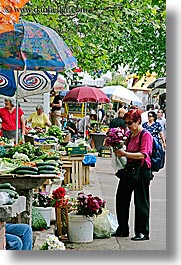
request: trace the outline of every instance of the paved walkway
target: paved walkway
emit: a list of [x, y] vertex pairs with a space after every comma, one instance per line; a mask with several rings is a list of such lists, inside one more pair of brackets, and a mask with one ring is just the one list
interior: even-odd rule
[[[135, 242], [130, 240], [131, 235], [132, 237], [133, 235], [134, 212], [133, 199], [130, 208], [130, 238], [126, 238], [114, 237], [102, 239], [95, 239], [90, 243], [79, 244], [75, 243], [67, 245], [73, 250], [139, 250], [166, 250], [166, 172], [165, 168], [159, 171], [161, 172], [155, 174], [155, 178], [151, 183], [151, 207], [150, 230], [150, 240], [141, 242]], [[88, 192], [101, 197], [101, 198], [106, 200], [107, 206], [111, 213], [115, 214], [115, 197], [117, 185], [118, 180], [114, 174], [114, 171], [111, 166], [111, 158], [102, 158], [97, 158], [96, 168], [91, 168], [90, 180], [90, 184], [85, 186], [83, 190], [87, 193]], [[44, 232], [37, 232], [40, 234], [35, 243], [35, 249], [37, 249], [39, 243], [45, 238], [45, 234], [50, 232], [45, 230]], [[78, 191], [70, 191], [69, 194], [75, 196]], [[54, 230], [50, 230], [51, 233]]]

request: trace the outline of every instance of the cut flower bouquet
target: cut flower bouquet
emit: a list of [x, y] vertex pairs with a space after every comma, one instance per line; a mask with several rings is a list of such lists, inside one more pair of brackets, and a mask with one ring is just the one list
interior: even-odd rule
[[102, 213], [103, 209], [105, 208], [106, 202], [97, 196], [93, 196], [92, 194], [88, 194], [88, 195], [83, 192], [79, 192], [77, 197], [75, 201], [73, 202], [72, 203], [72, 210], [73, 208], [76, 212], [76, 215], [83, 215], [87, 217], [93, 217]]
[[124, 150], [126, 149], [125, 142], [127, 139], [129, 135], [130, 130], [126, 128], [126, 129], [118, 127], [119, 128], [111, 128], [107, 131], [105, 140], [104, 141], [104, 145], [112, 147], [113, 151], [112, 160], [112, 166], [116, 171], [125, 167], [127, 161], [126, 157], [118, 157], [113, 153], [118, 149], [119, 149], [123, 148]]
[[65, 188], [61, 187], [56, 188], [58, 189], [53, 190], [52, 195], [53, 202], [53, 206], [57, 207], [62, 206], [68, 205], [69, 203], [69, 196], [66, 195], [66, 191]]

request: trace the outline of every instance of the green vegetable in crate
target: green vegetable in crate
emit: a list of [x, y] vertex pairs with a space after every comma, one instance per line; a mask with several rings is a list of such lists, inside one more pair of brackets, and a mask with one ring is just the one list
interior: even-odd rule
[[36, 162], [36, 166], [39, 167], [40, 166], [44, 166], [48, 165], [55, 166], [55, 167], [60, 165], [59, 164], [58, 162], [51, 161], [47, 161], [45, 162]]
[[37, 147], [33, 146], [29, 141], [28, 143], [24, 143], [20, 145], [18, 145], [9, 149], [6, 154], [6, 157], [11, 158], [12, 158], [15, 153], [18, 152], [16, 153], [21, 153], [27, 155], [30, 160], [31, 160], [35, 157], [36, 157], [40, 156], [44, 154], [44, 151], [39, 147]]
[[59, 127], [55, 125], [52, 125], [52, 126], [48, 128], [48, 130], [47, 134], [50, 136], [55, 136], [59, 141], [60, 142], [64, 141], [63, 140], [63, 134]]
[[2, 158], [6, 156], [6, 149], [2, 146], [0, 146], [0, 158]]
[[52, 171], [56, 170], [55, 166], [49, 165], [41, 165], [43, 166], [38, 166], [38, 171], [43, 170], [51, 170], [49, 171], [54, 170]]
[[16, 170], [16, 174], [19, 175], [38, 175], [38, 172], [36, 172], [28, 170], [24, 170], [18, 169], [20, 170]]
[[27, 170], [35, 172], [38, 172], [38, 168], [37, 167], [25, 166], [21, 166], [17, 168], [14, 170], [15, 173], [20, 170]]
[[30, 160], [33, 162], [38, 161], [42, 160], [41, 161], [47, 158], [48, 156], [48, 154], [46, 153], [43, 154], [39, 156], [36, 156], [32, 159]]
[[42, 174], [49, 174], [58, 175], [58, 172], [54, 170], [55, 171], [51, 170], [40, 170], [39, 173]]
[[0, 189], [10, 189], [15, 191], [16, 190], [14, 186], [13, 186], [9, 183], [3, 183], [1, 184], [0, 185]]
[[45, 161], [50, 160], [59, 160], [61, 158], [58, 156], [49, 156], [44, 159]]
[[37, 208], [33, 207], [32, 208], [32, 229], [35, 230], [39, 230], [43, 229], [47, 227], [47, 224], [45, 219], [41, 213]]

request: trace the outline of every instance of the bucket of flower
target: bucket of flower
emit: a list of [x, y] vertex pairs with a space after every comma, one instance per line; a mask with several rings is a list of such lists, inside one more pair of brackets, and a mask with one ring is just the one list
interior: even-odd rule
[[88, 195], [83, 192], [79, 192], [77, 198], [72, 202], [72, 206], [71, 206], [73, 210], [68, 214], [69, 223], [68, 230], [69, 241], [73, 243], [86, 243], [91, 242], [93, 241], [94, 227], [94, 218], [102, 213], [103, 209], [105, 209], [105, 206], [106, 202], [97, 196], [93, 196], [92, 194], [88, 194]]

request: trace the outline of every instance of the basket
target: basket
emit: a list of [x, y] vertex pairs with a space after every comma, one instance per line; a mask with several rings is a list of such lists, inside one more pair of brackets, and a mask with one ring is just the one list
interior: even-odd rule
[[70, 207], [71, 206], [66, 205], [65, 206], [61, 206], [55, 207], [56, 221], [57, 228], [57, 232], [58, 236], [62, 239], [60, 240], [67, 239], [68, 239], [68, 214]]

